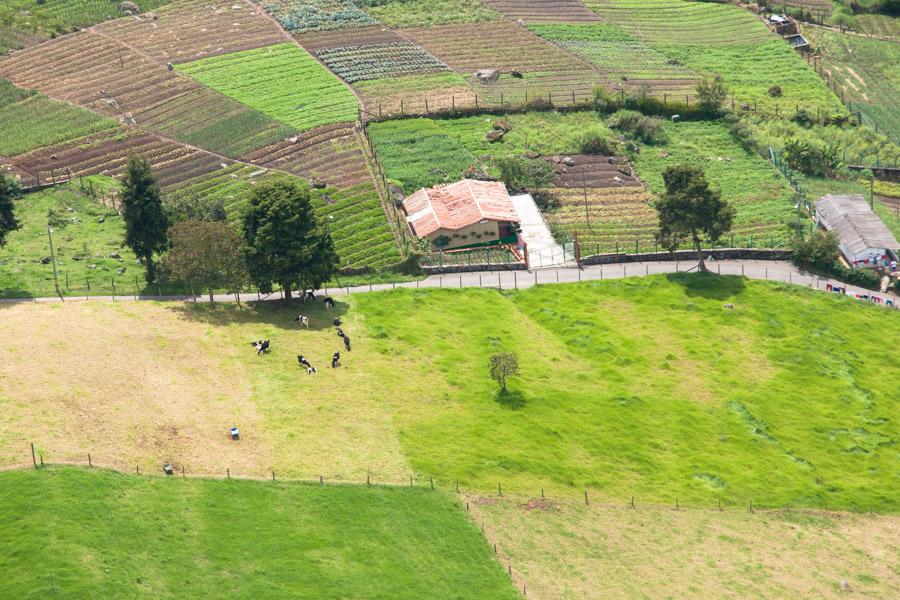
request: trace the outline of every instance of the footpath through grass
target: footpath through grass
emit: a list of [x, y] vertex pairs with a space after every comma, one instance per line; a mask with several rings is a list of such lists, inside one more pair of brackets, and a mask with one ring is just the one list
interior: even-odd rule
[[260, 481], [168, 479], [73, 468], [0, 472], [0, 534], [4, 540], [4, 552], [0, 553], [0, 596], [7, 598], [219, 598], [376, 599], [516, 599], [517, 594], [476, 527], [449, 495], [420, 488], [388, 488], [357, 486], [324, 486]]

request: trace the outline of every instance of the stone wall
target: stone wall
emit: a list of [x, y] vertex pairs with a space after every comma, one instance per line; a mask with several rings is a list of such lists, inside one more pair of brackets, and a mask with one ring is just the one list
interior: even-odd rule
[[[685, 261], [696, 261], [696, 255], [695, 251], [677, 251], [675, 252], [661, 252], [636, 254], [614, 253], [582, 257], [581, 262], [582, 266], [619, 263], [640, 262]], [[707, 258], [711, 257], [717, 260], [791, 260], [792, 250], [739, 249], [720, 249], [711, 251], [704, 251]]]

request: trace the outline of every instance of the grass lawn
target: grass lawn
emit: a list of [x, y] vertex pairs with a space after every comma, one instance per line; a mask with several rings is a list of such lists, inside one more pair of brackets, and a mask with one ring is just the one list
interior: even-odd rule
[[75, 468], [51, 468], [0, 473], [0, 513], [6, 515], [0, 527], [6, 550], [0, 557], [0, 595], [7, 598], [123, 598], [209, 598], [213, 597], [327, 599], [365, 598], [512, 599], [519, 598], [479, 531], [450, 496], [425, 489], [306, 485], [274, 482], [146, 477]]
[[[587, 488], [598, 501], [623, 502], [634, 495], [645, 504], [745, 505], [821, 507], [889, 511], [899, 509], [893, 446], [898, 442], [896, 376], [900, 371], [889, 354], [869, 350], [874, 333], [900, 325], [900, 314], [820, 292], [779, 284], [683, 274], [502, 292], [487, 290], [408, 290], [356, 295], [329, 314], [320, 305], [288, 308], [273, 302], [255, 306], [91, 302], [0, 307], [10, 338], [29, 336], [30, 354], [9, 346], [0, 348], [0, 360], [10, 375], [0, 379], [0, 428], [11, 433], [0, 440], [0, 464], [29, 464], [29, 442], [35, 441], [47, 460], [83, 462], [90, 451], [96, 464], [124, 469], [157, 469], [163, 461], [186, 466], [188, 474], [266, 476], [271, 468], [284, 476], [350, 481], [403, 482], [411, 475], [450, 489], [458, 478], [463, 489], [490, 493], [500, 482], [508, 493], [578, 496]], [[523, 371], [504, 396], [486, 374], [491, 352], [515, 349]], [[337, 314], [353, 343], [352, 352], [344, 352], [330, 324]], [[273, 352], [258, 358], [247, 343], [270, 338]], [[229, 442], [225, 430], [235, 421], [243, 429], [240, 447]], [[299, 352], [320, 369], [310, 377], [296, 365]], [[299, 329], [292, 319], [299, 310], [311, 317], [311, 329]], [[344, 366], [331, 371], [327, 360], [340, 349]]]
[[484, 523], [488, 540], [497, 544], [502, 563], [510, 562], [518, 588], [526, 585], [529, 595], [543, 599], [724, 598], [782, 599], [787, 598], [847, 598], [848, 592], [841, 590], [840, 582], [846, 580], [853, 596], [888, 600], [899, 585], [897, 538], [900, 534], [899, 517], [792, 511], [747, 511], [746, 507], [727, 511], [643, 506], [638, 499], [634, 511], [623, 504], [589, 506], [550, 498], [544, 502], [522, 498], [473, 498], [469, 500], [475, 520]]
[[279, 44], [273, 46], [227, 54], [178, 65], [178, 70], [202, 83], [279, 121], [303, 131], [331, 123], [354, 121], [357, 117], [358, 104], [351, 91], [336, 77], [296, 44]]

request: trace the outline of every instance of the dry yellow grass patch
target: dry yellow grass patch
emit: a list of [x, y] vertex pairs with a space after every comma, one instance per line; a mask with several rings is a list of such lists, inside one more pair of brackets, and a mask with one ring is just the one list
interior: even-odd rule
[[[0, 349], [0, 466], [30, 463], [29, 443], [33, 441], [47, 461], [85, 463], [89, 451], [95, 464], [123, 469], [158, 470], [163, 462], [186, 466], [188, 473], [224, 476], [226, 469], [239, 476], [266, 477], [273, 468], [281, 477], [365, 480], [368, 468], [382, 478], [404, 479], [408, 471], [387, 410], [367, 401], [375, 394], [361, 395], [351, 356], [345, 356], [346, 369], [327, 370], [328, 358], [342, 345], [321, 315], [318, 328], [301, 331], [292, 320], [294, 309], [215, 307], [196, 305], [91, 301], [48, 305], [22, 304], [0, 308], [0, 336], [7, 341]], [[298, 368], [295, 356], [300, 351], [310, 357], [321, 373], [310, 377]], [[258, 358], [248, 342], [261, 338], [272, 339], [272, 353]], [[228, 428], [234, 423], [242, 430], [238, 444], [228, 439]], [[358, 343], [353, 355], [365, 354], [365, 345]]]
[[484, 525], [489, 541], [496, 543], [502, 563], [511, 565], [518, 588], [526, 587], [529, 599], [688, 598], [891, 598], [900, 586], [900, 517], [841, 513], [765, 511], [677, 510], [657, 507], [586, 506], [568, 501], [562, 503], [511, 497], [487, 499], [468, 497], [473, 518]]

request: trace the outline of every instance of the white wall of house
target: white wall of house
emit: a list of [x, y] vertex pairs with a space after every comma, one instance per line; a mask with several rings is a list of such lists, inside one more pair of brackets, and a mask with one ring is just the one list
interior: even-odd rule
[[499, 225], [497, 221], [487, 220], [483, 221], [456, 231], [440, 229], [428, 236], [434, 249], [439, 250], [434, 245], [434, 241], [443, 234], [450, 238], [450, 244], [444, 250], [452, 249], [477, 244], [482, 244], [488, 242], [499, 240]]

